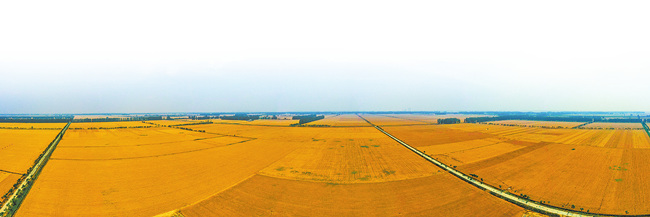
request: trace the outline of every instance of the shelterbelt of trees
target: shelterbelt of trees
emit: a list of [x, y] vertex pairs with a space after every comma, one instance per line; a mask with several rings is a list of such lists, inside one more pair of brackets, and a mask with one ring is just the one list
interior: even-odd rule
[[457, 118], [447, 118], [443, 119], [438, 119], [437, 122], [439, 124], [454, 124], [461, 123], [461, 120]]
[[326, 117], [323, 115], [303, 115], [299, 116], [293, 116], [292, 120], [299, 120], [298, 126], [304, 124], [318, 120], [324, 119]]

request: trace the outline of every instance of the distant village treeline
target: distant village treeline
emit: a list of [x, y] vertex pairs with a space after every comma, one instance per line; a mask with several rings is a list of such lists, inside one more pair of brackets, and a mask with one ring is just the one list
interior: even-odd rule
[[142, 116], [132, 117], [100, 118], [92, 118], [74, 119], [74, 116], [11, 116], [9, 117], [0, 117], [0, 122], [23, 123], [66, 123], [71, 121], [74, 122], [107, 122], [130, 121], [142, 121], [159, 120], [163, 120], [163, 116]]
[[527, 115], [504, 115], [506, 116], [484, 117], [471, 117], [465, 118], [464, 123], [474, 123], [495, 121], [510, 120], [517, 120], [540, 121], [550, 121], [573, 122], [598, 122], [621, 123], [637, 123], [644, 122], [648, 119], [642, 119], [640, 116], [627, 118], [608, 118], [600, 116], [559, 116], [549, 116]]

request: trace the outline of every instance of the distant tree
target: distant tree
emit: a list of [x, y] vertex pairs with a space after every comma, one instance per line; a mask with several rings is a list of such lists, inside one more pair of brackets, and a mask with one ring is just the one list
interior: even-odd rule
[[439, 124], [456, 124], [461, 122], [460, 119], [456, 118], [447, 118], [443, 119], [438, 119], [437, 122]]

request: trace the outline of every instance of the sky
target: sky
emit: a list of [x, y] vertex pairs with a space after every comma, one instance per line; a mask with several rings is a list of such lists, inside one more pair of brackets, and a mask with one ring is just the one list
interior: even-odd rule
[[134, 1], [125, 1], [5, 1], [0, 4], [0, 114], [210, 112], [368, 111], [650, 111], [650, 54], [649, 1]]

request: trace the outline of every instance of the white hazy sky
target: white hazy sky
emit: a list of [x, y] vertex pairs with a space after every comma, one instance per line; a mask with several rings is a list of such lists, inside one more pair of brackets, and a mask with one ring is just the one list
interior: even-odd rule
[[3, 1], [0, 5], [0, 113], [181, 112], [272, 111], [413, 110], [523, 110], [650, 111], [650, 52], [650, 1], [295, 1], [130, 1]]

